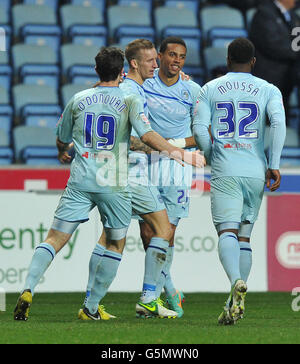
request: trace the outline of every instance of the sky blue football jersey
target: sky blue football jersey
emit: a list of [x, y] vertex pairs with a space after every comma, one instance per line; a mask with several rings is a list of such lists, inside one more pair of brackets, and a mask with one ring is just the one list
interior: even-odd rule
[[150, 123], [145, 117], [143, 100], [135, 94], [122, 91], [119, 87], [99, 87], [84, 90], [74, 95], [67, 105], [57, 126], [57, 135], [59, 140], [64, 143], [74, 142], [75, 156], [71, 166], [71, 173], [68, 186], [82, 191], [110, 193], [127, 185], [128, 166], [127, 159], [130, 135], [133, 126], [140, 137], [151, 130]]
[[[143, 87], [145, 91], [146, 98], [149, 111], [149, 119], [152, 129], [165, 138], [184, 138], [192, 136], [192, 120], [196, 116], [195, 111], [197, 100], [201, 87], [196, 82], [183, 80], [179, 77], [178, 81], [172, 86], [167, 86], [160, 78], [158, 74], [159, 70], [156, 70], [152, 79], [148, 79], [144, 82]], [[161, 186], [175, 185], [180, 186], [191, 186], [193, 167], [187, 164], [183, 167], [172, 160], [168, 162], [168, 158], [160, 157], [160, 171], [157, 170], [156, 163], [152, 165], [152, 171], [151, 175], [153, 184], [157, 184]]]
[[[129, 151], [129, 175], [131, 178], [130, 183], [135, 181], [138, 183], [148, 184], [148, 178], [147, 180], [148, 172], [148, 157], [146, 153], [141, 152]], [[144, 109], [144, 113], [147, 118], [149, 114], [148, 109], [147, 102], [145, 94], [143, 87], [134, 80], [126, 77], [120, 85], [121, 90], [128, 94], [135, 94], [143, 100]], [[134, 128], [132, 128], [131, 135], [137, 138], [139, 138], [138, 134]]]
[[[260, 178], [264, 180], [267, 167], [274, 169], [279, 169], [280, 157], [285, 138], [286, 129], [285, 122], [285, 113], [281, 93], [278, 88], [262, 79], [256, 77], [249, 73], [230, 72], [223, 76], [211, 81], [204, 85], [200, 93], [196, 112], [198, 116], [195, 120], [193, 126], [194, 134], [199, 147], [211, 161], [212, 171], [212, 178], [227, 176], [234, 176]], [[264, 150], [264, 136], [267, 117], [270, 121], [270, 137], [271, 143], [268, 164]], [[213, 141], [212, 143], [208, 131], [210, 124]]]
[[190, 80], [188, 81], [183, 81], [180, 76], [177, 83], [171, 86], [167, 86], [160, 78], [158, 74], [158, 70], [155, 70], [154, 77], [145, 81], [143, 87], [145, 91], [147, 103], [149, 110], [149, 120], [153, 129], [165, 138], [184, 138], [192, 136], [191, 123], [199, 92], [201, 88], [198, 84]]

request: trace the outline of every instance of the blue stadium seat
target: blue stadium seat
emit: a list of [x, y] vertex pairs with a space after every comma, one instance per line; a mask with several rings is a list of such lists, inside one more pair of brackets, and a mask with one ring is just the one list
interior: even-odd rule
[[150, 14], [151, 14], [153, 6], [153, 0], [118, 0], [117, 3], [119, 6], [123, 6], [140, 7], [146, 9], [149, 13]]
[[5, 132], [9, 141], [11, 138], [11, 133], [13, 125], [13, 109], [11, 105], [9, 104], [0, 104], [0, 117], [1, 121], [0, 125], [0, 129]]
[[0, 54], [0, 65], [9, 65], [10, 63], [10, 53], [8, 52], [1, 51]]
[[99, 51], [99, 47], [91, 45], [92, 46], [87, 46], [79, 44], [65, 44], [61, 46], [61, 70], [63, 75], [71, 80], [72, 80], [72, 77], [79, 75], [86, 75], [95, 76], [95, 71], [94, 69], [95, 65], [95, 57]]
[[222, 66], [226, 66], [227, 64], [227, 49], [223, 47], [205, 47], [203, 51], [203, 55], [204, 65], [206, 72], [207, 78], [210, 79], [212, 75], [212, 71], [215, 67]]
[[226, 47], [228, 46], [230, 42], [239, 37], [248, 37], [248, 32], [246, 29], [234, 28], [227, 27], [227, 28], [218, 27], [214, 27], [208, 31], [207, 37], [207, 41], [210, 46], [215, 47]]
[[152, 23], [151, 16], [148, 11], [144, 8], [140, 7], [136, 7], [133, 12], [132, 7], [128, 6], [123, 6], [116, 5], [110, 6], [107, 10], [107, 19], [109, 31], [109, 37], [113, 38], [118, 28], [123, 27], [131, 26], [152, 27]]
[[59, 2], [59, 0], [23, 0], [24, 5], [25, 4], [36, 5], [41, 5], [48, 6], [48, 7], [53, 9], [56, 12], [58, 8]]
[[64, 5], [60, 7], [60, 16], [62, 27], [63, 33], [67, 36], [71, 32], [72, 26], [85, 25], [103, 25], [105, 20], [103, 14], [99, 9], [100, 8], [72, 5]]
[[57, 125], [58, 119], [56, 116], [46, 115], [32, 115], [24, 118], [24, 125], [31, 126], [45, 127], [53, 129], [55, 129], [56, 125]]
[[75, 94], [79, 92], [87, 89], [91, 87], [90, 86], [77, 84], [71, 83], [73, 84], [66, 84], [61, 88], [61, 92], [62, 104], [64, 108], [70, 100]]
[[50, 105], [45, 104], [35, 105], [29, 105], [24, 105], [22, 112], [22, 121], [24, 125], [33, 126], [46, 127], [54, 129], [62, 113], [62, 109], [60, 105], [56, 104]]
[[145, 26], [124, 25], [117, 28], [114, 36], [116, 41], [122, 44], [127, 44], [132, 40], [139, 38], [143, 38], [151, 40], [153, 43], [155, 40], [155, 32], [154, 28]]
[[56, 65], [36, 65], [26, 64], [22, 66], [20, 73], [20, 78], [22, 83], [27, 84], [39, 85], [44, 86], [44, 85], [52, 87], [58, 90], [60, 82], [60, 67]]
[[102, 14], [103, 13], [104, 13], [106, 9], [106, 0], [70, 0], [70, 4], [75, 5], [98, 8]]
[[158, 7], [154, 9], [154, 17], [156, 33], [159, 38], [162, 38], [164, 30], [169, 27], [183, 27], [198, 28], [198, 24], [197, 15], [191, 10], [187, 8], [179, 9], [175, 7]]
[[10, 139], [5, 130], [0, 127], [0, 165], [8, 165], [12, 163], [13, 161], [13, 151], [10, 146]]
[[6, 131], [4, 129], [0, 128], [0, 146], [3, 147], [9, 147], [10, 143], [9, 138]]
[[60, 67], [56, 65], [23, 65], [22, 69], [20, 74], [22, 83], [27, 84], [45, 86], [50, 86], [58, 91], [60, 83]]
[[21, 117], [23, 112], [23, 108], [27, 105], [44, 105], [55, 104], [55, 105], [59, 104], [59, 101], [57, 93], [55, 89], [51, 87], [47, 86], [33, 85], [21, 84], [13, 86], [12, 90], [13, 98], [13, 102], [15, 113], [15, 115]]
[[182, 1], [174, 0], [166, 0], [164, 4], [165, 6], [170, 7], [176, 7], [179, 9], [187, 8], [198, 14], [200, 4], [198, 0], [186, 0]]
[[57, 20], [56, 13], [53, 8], [51, 8], [45, 5], [41, 5], [37, 6], [38, 5], [24, 4], [17, 4], [12, 7], [12, 11], [13, 29], [15, 36], [20, 36], [20, 32], [22, 27], [28, 24], [38, 24], [57, 25]]
[[14, 156], [12, 148], [8, 147], [1, 147], [1, 144], [0, 147], [0, 166], [6, 165], [10, 165], [14, 162], [13, 161]]
[[4, 88], [0, 87], [0, 103], [3, 104], [9, 104], [10, 102], [10, 98], [8, 90]]
[[12, 67], [8, 64], [0, 64], [0, 87], [10, 90], [11, 86], [12, 76]]
[[23, 149], [22, 153], [21, 158], [24, 163], [28, 165], [59, 165], [60, 163], [57, 158], [58, 152], [57, 153], [57, 148], [54, 146], [28, 146]]
[[11, 0], [1, 0], [0, 5], [0, 24], [8, 24], [10, 21], [10, 14]]
[[15, 156], [16, 160], [19, 161], [22, 159], [22, 154], [25, 148], [30, 147], [52, 147], [52, 148], [56, 146], [56, 136], [54, 130], [44, 127], [25, 126], [16, 126], [13, 130], [13, 136]]
[[1, 0], [0, 5], [0, 10], [4, 10], [7, 14], [9, 18], [9, 14], [11, 6], [12, 0]]
[[21, 36], [24, 43], [34, 45], [40, 45], [38, 46], [45, 45], [51, 47], [58, 54], [61, 43], [62, 32], [60, 26], [56, 25], [47, 25], [27, 24], [22, 27], [21, 32]]
[[97, 46], [100, 48], [107, 45], [107, 27], [104, 25], [73, 25], [70, 29], [69, 33], [69, 37], [71, 42], [76, 44], [80, 44], [88, 46], [91, 45]]
[[24, 44], [16, 44], [12, 46], [12, 58], [13, 62], [14, 72], [17, 75], [21, 74], [23, 65], [24, 67], [30, 64], [34, 66], [35, 65], [39, 66], [42, 65], [56, 65], [58, 61], [56, 52], [52, 48], [48, 46], [43, 46]]
[[94, 76], [90, 76], [80, 75], [74, 76], [72, 79], [72, 83], [75, 84], [84, 85], [87, 87], [85, 88], [90, 88], [94, 86], [98, 81], [99, 83], [99, 77], [95, 74]]
[[1, 24], [1, 21], [0, 24], [0, 51], [5, 51], [10, 52], [11, 46], [11, 26], [7, 24]]
[[280, 164], [282, 168], [283, 167], [300, 167], [300, 148], [294, 147], [284, 147], [282, 151]]
[[246, 29], [243, 14], [239, 10], [226, 6], [210, 6], [208, 7], [204, 7], [200, 12], [200, 16], [201, 28], [203, 32], [204, 37], [206, 37], [211, 29], [216, 28], [231, 28]]

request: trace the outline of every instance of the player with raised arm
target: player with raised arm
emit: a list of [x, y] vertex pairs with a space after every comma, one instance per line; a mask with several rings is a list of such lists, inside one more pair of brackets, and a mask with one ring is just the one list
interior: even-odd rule
[[[131, 218], [131, 195], [128, 185], [127, 177], [128, 172], [127, 161], [131, 128], [133, 126], [143, 141], [154, 149], [173, 155], [175, 159], [201, 166], [202, 160], [197, 158], [197, 154], [188, 153], [183, 150], [174, 147], [152, 130], [144, 113], [142, 100], [135, 95], [125, 94], [118, 86], [123, 73], [124, 55], [121, 50], [113, 47], [103, 47], [96, 57], [96, 71], [101, 79], [98, 87], [82, 91], [74, 95], [68, 103], [57, 126], [57, 145], [59, 152], [59, 160], [63, 162], [69, 160], [68, 151], [71, 143], [74, 143], [75, 157], [71, 166], [71, 174], [66, 188], [61, 198], [55, 213], [54, 221], [45, 241], [37, 247], [33, 256], [26, 279], [24, 289], [19, 298], [14, 313], [14, 320], [27, 320], [34, 290], [40, 279], [47, 269], [57, 253], [65, 246], [80, 223], [87, 221], [89, 213], [93, 208], [97, 206], [106, 235], [106, 249], [101, 261], [101, 276], [90, 296], [82, 312], [81, 320], [101, 320], [102, 316], [98, 309], [98, 304], [105, 295], [116, 274], [122, 257], [127, 231]], [[164, 311], [157, 314], [164, 315]]]
[[[223, 311], [219, 317], [218, 322], [225, 325], [234, 324], [239, 319], [243, 317], [245, 306], [245, 297], [247, 290], [247, 280], [250, 273], [252, 262], [252, 252], [250, 244], [251, 233], [259, 212], [263, 196], [265, 183], [272, 192], [280, 187], [280, 176], [279, 165], [286, 132], [285, 115], [281, 93], [278, 88], [262, 79], [253, 76], [251, 72], [255, 64], [255, 49], [252, 43], [246, 38], [238, 38], [229, 45], [227, 61], [229, 71], [226, 75], [207, 83], [200, 93], [197, 112], [199, 117], [195, 121], [193, 125], [193, 132], [198, 145], [211, 165], [211, 206], [213, 221], [219, 237], [218, 249], [220, 261], [230, 281], [231, 287], [230, 294]], [[267, 162], [264, 150], [264, 133], [267, 117], [271, 126], [269, 158]], [[208, 131], [211, 124], [212, 142]]]

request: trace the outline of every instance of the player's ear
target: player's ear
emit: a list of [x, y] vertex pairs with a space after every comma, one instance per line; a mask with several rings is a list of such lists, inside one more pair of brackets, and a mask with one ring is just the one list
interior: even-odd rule
[[132, 67], [134, 70], [138, 69], [138, 64], [136, 59], [132, 59], [130, 62], [131, 69]]
[[253, 57], [251, 61], [251, 68], [253, 69], [255, 67], [256, 61], [256, 57]]
[[123, 82], [124, 72], [124, 68], [122, 68], [121, 73], [119, 75], [119, 83], [122, 83]]

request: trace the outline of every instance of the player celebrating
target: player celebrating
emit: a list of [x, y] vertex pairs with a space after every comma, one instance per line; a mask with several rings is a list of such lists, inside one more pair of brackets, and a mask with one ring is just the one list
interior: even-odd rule
[[131, 218], [131, 194], [128, 187], [127, 178], [127, 157], [131, 127], [131, 124], [145, 143], [157, 150], [172, 153], [176, 152], [176, 158], [200, 166], [199, 160], [195, 161], [196, 154], [187, 153], [180, 149], [172, 146], [152, 130], [148, 121], [144, 114], [142, 100], [133, 95], [125, 94], [118, 86], [123, 73], [124, 55], [122, 51], [113, 47], [103, 47], [96, 57], [96, 70], [100, 79], [99, 87], [82, 91], [74, 95], [66, 106], [57, 128], [57, 145], [59, 152], [58, 159], [63, 162], [69, 161], [68, 149], [73, 142], [75, 149], [75, 157], [72, 163], [70, 178], [55, 213], [54, 221], [45, 241], [37, 247], [33, 256], [26, 279], [24, 289], [19, 298], [14, 313], [14, 320], [27, 320], [34, 290], [36, 286], [57, 253], [65, 246], [80, 223], [87, 221], [89, 213], [96, 205], [99, 211], [106, 235], [107, 245], [105, 253], [101, 261], [101, 280], [91, 294], [82, 312], [82, 319], [98, 320], [102, 318], [98, 308], [98, 303], [106, 293], [115, 276], [122, 257], [127, 231]]
[[[129, 152], [129, 182], [132, 194], [133, 211], [151, 226], [154, 233], [150, 243], [146, 250], [144, 279], [143, 284], [143, 291], [139, 302], [136, 306], [137, 317], [151, 317], [155, 315], [157, 310], [162, 310], [162, 305], [161, 300], [157, 300], [156, 287], [165, 261], [161, 259], [157, 259], [161, 254], [162, 250], [167, 251], [172, 233], [165, 206], [162, 200], [157, 186], [153, 186], [149, 185], [148, 176], [148, 156], [143, 152], [151, 153], [153, 150], [142, 143], [134, 129], [132, 131], [131, 144], [132, 148], [138, 152]], [[143, 98], [145, 115], [148, 116], [148, 108], [144, 90], [142, 86], [145, 80], [153, 77], [154, 71], [157, 67], [156, 59], [157, 55], [154, 44], [148, 40], [144, 39], [137, 39], [129, 43], [126, 48], [125, 53], [129, 66], [129, 71], [125, 80], [121, 83], [120, 87], [124, 92], [137, 95]], [[97, 268], [105, 249], [105, 232], [103, 232], [91, 256], [89, 266], [89, 276], [85, 301], [89, 297], [97, 272]], [[153, 307], [155, 307], [155, 311], [153, 315]]]
[[[274, 191], [280, 187], [280, 180], [279, 164], [286, 133], [285, 116], [281, 93], [278, 88], [259, 78], [253, 76], [251, 72], [255, 64], [255, 50], [253, 44], [245, 38], [238, 38], [229, 45], [227, 62], [230, 73], [207, 83], [202, 89], [199, 99], [198, 110], [199, 118], [193, 123], [193, 132], [198, 145], [211, 163], [212, 172], [211, 181], [211, 206], [213, 221], [219, 237], [218, 251], [221, 263], [231, 283], [231, 292], [223, 311], [218, 320], [220, 324], [232, 324], [242, 317], [244, 312], [244, 301], [247, 290], [246, 282], [250, 272], [252, 261], [252, 251], [250, 245], [251, 232], [258, 215], [264, 191], [265, 179], [269, 190]], [[264, 151], [264, 134], [267, 116], [271, 125], [271, 139], [268, 163]], [[213, 144], [208, 131], [210, 125], [213, 138]], [[274, 179], [273, 185], [270, 179]]]
[[[152, 128], [165, 138], [171, 138], [170, 142], [183, 148], [196, 147], [195, 141], [192, 135], [191, 127], [193, 118], [198, 116], [194, 114], [198, 94], [201, 87], [191, 80], [185, 81], [179, 76], [184, 65], [187, 51], [186, 43], [179, 37], [167, 37], [161, 44], [158, 56], [160, 63], [160, 68], [155, 73], [153, 79], [147, 79], [143, 85], [149, 110], [149, 118]], [[189, 202], [189, 193], [192, 177], [192, 169], [174, 163], [168, 157], [160, 159], [159, 163], [152, 163], [151, 168], [153, 173], [151, 177], [154, 184], [158, 183], [161, 196], [165, 204], [172, 229], [171, 243], [168, 249], [166, 261], [160, 279], [160, 283], [157, 288], [157, 296], [159, 296], [163, 287], [164, 287], [170, 308], [178, 313], [178, 318], [183, 315], [182, 301], [183, 295], [174, 286], [171, 277], [170, 270], [173, 259], [174, 249], [174, 236], [180, 219], [188, 216]], [[154, 233], [147, 221], [140, 222], [142, 240], [146, 249]], [[155, 173], [159, 168], [162, 172]]]

